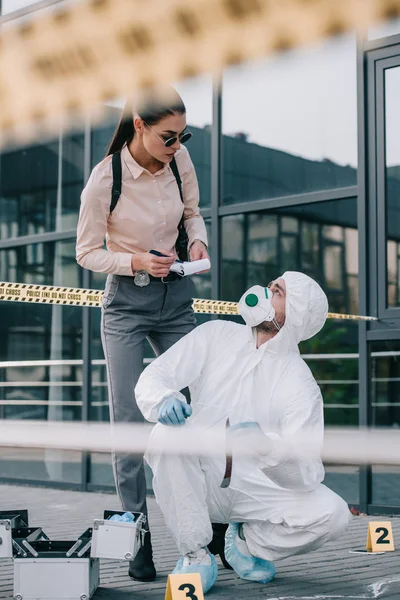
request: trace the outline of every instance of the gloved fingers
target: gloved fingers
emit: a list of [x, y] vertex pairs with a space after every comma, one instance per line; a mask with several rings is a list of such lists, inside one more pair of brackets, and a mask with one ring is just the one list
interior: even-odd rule
[[158, 420], [161, 424], [172, 426], [179, 426], [184, 424], [186, 418], [192, 414], [192, 408], [187, 404], [176, 398], [174, 399], [168, 398], [163, 405], [159, 408]]
[[159, 413], [158, 420], [161, 423], [165, 425], [172, 425], [172, 423], [170, 419], [170, 415], [171, 405], [169, 402], [166, 402], [165, 405], [161, 406]]
[[159, 422], [165, 425], [168, 424], [167, 421], [166, 409], [163, 407], [162, 407], [159, 412], [158, 419]]
[[179, 402], [174, 404], [172, 412], [172, 416], [174, 423], [174, 425], [180, 425], [184, 424], [185, 420], [184, 411], [184, 407], [183, 403], [179, 401]]
[[185, 417], [187, 418], [187, 417], [191, 416], [192, 412], [192, 408], [189, 404], [185, 403], [183, 403], [183, 412]]
[[184, 418], [182, 404], [179, 400], [178, 402], [166, 406], [161, 408], [159, 414], [158, 421], [163, 424], [169, 426], [178, 426], [184, 424]]
[[173, 411], [173, 409], [170, 405], [162, 409], [159, 419], [160, 422], [165, 425], [171, 426], [176, 424], [175, 419], [176, 419], [175, 414]]

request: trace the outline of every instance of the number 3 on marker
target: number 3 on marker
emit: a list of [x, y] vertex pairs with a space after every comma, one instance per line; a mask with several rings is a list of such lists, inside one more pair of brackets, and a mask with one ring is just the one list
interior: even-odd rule
[[178, 589], [181, 591], [186, 591], [187, 589], [186, 597], [190, 599], [191, 600], [198, 600], [198, 597], [193, 593], [196, 591], [194, 585], [187, 583], [189, 584], [184, 584], [180, 585]]
[[170, 574], [168, 577], [167, 587], [165, 596], [165, 600], [204, 600], [201, 578], [199, 573], [192, 573], [190, 574]]

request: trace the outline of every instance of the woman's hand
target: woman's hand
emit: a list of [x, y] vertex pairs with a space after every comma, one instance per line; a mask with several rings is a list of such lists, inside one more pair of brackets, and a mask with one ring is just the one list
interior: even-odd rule
[[169, 253], [162, 249], [155, 249], [167, 256], [166, 258], [157, 256], [149, 253], [139, 253], [132, 255], [131, 263], [132, 271], [145, 271], [154, 277], [162, 278], [168, 275], [171, 266], [175, 261], [175, 254]]
[[[203, 242], [199, 241], [201, 240], [197, 240], [191, 245], [190, 250], [190, 258], [192, 262], [198, 260], [205, 259], [209, 259], [209, 255], [206, 247]], [[210, 270], [206, 270], [201, 272], [201, 273], [205, 273], [209, 271]]]

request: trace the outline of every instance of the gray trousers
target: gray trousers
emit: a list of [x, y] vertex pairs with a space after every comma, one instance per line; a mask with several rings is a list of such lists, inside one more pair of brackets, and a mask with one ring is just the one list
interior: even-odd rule
[[[133, 277], [108, 275], [103, 300], [101, 327], [102, 342], [107, 368], [108, 390], [111, 422], [140, 422], [145, 421], [136, 403], [134, 389], [143, 368], [144, 342], [147, 337], [157, 357], [197, 326], [192, 306], [194, 285], [189, 277], [166, 283], [151, 281], [149, 285], [142, 288], [135, 285]], [[147, 513], [146, 498], [146, 485], [142, 455], [115, 453], [113, 457], [113, 468], [117, 492], [124, 510]]]

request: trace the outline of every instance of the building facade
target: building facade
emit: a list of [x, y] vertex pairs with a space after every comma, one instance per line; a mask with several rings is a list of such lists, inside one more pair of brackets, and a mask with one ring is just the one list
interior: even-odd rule
[[[327, 292], [331, 312], [376, 315], [377, 322], [330, 321], [319, 335], [300, 347], [323, 392], [326, 425], [400, 427], [400, 274], [400, 30], [399, 20], [371, 29], [362, 41], [351, 34], [325, 43], [227, 70], [218, 81], [208, 77], [176, 84], [187, 105], [189, 126], [194, 135], [188, 146], [197, 172], [201, 194], [201, 208], [209, 233], [212, 273], [195, 277], [197, 297], [237, 301], [245, 289], [256, 283], [267, 283], [287, 270], [302, 270], [316, 279]], [[110, 105], [106, 122], [100, 126], [87, 125], [82, 131], [64, 132], [54, 139], [40, 140], [34, 145], [6, 150], [0, 155], [0, 281], [20, 282], [103, 289], [105, 277], [80, 269], [75, 260], [75, 241], [81, 191], [93, 166], [103, 158], [121, 109]], [[3, 302], [0, 306], [0, 418], [72, 421], [108, 421], [108, 409], [105, 364], [100, 341], [100, 310], [67, 306], [35, 305]], [[0, 480], [81, 489], [114, 489], [110, 456], [75, 452], [1, 449]], [[326, 465], [326, 484], [364, 512], [400, 512], [400, 468]], [[12, 3], [3, 0], [3, 19], [26, 18], [26, 10], [6, 16]], [[145, 360], [153, 358], [149, 346]]]

